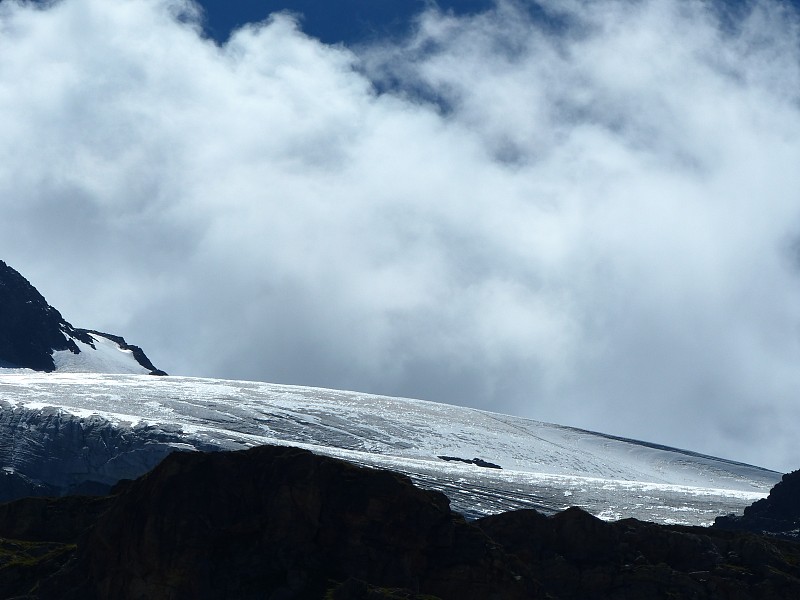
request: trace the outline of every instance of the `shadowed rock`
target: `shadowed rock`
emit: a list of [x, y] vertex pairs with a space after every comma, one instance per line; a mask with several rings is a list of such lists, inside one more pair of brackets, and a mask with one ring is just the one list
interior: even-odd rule
[[85, 335], [76, 331], [66, 322], [58, 311], [49, 305], [43, 296], [19, 273], [0, 260], [0, 359], [8, 366], [23, 367], [41, 371], [53, 371], [55, 367], [52, 356], [53, 350], [69, 350], [75, 353], [79, 352], [77, 345], [69, 336], [84, 340]]
[[265, 446], [238, 452], [174, 453], [144, 477], [119, 484], [110, 496], [27, 499], [0, 506], [0, 587], [5, 597], [38, 600], [148, 599], [389, 600], [506, 600], [542, 598], [557, 600], [664, 598], [694, 600], [775, 600], [800, 597], [800, 545], [753, 534], [695, 527], [664, 526], [629, 519], [609, 524], [575, 507], [549, 517], [532, 510], [513, 511], [469, 522], [451, 512], [445, 495], [416, 488], [405, 475], [361, 467], [294, 448]]
[[766, 534], [786, 539], [800, 540], [800, 470], [783, 475], [781, 480], [772, 489], [768, 497], [757, 501], [745, 509], [742, 516], [730, 515], [716, 518], [714, 528], [736, 531], [748, 531]]
[[450, 511], [446, 496], [414, 487], [406, 477], [391, 472], [368, 469], [294, 448], [264, 447], [230, 453], [173, 453], [151, 473], [126, 485], [80, 543], [74, 568], [43, 585], [41, 597], [130, 599], [137, 598], [321, 598], [333, 583], [356, 579], [384, 589], [394, 588], [446, 598], [507, 599], [530, 597], [531, 586], [513, 568], [514, 560], [506, 556], [486, 535]]
[[529, 568], [528, 577], [536, 580], [550, 597], [565, 599], [620, 599], [659, 598], [703, 600], [732, 599], [769, 599], [800, 598], [800, 546], [749, 534], [733, 534], [700, 527], [665, 526], [629, 519], [616, 522], [605, 522], [578, 508], [571, 508], [551, 517], [530, 510], [514, 511], [480, 519], [475, 524], [510, 554], [515, 555]]

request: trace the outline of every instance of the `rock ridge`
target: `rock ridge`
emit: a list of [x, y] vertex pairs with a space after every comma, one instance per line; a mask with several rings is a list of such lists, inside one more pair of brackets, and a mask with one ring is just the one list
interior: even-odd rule
[[53, 372], [57, 367], [53, 356], [53, 352], [68, 351], [77, 356], [82, 352], [78, 342], [95, 349], [96, 335], [116, 343], [121, 350], [129, 350], [137, 363], [154, 375], [167, 375], [155, 367], [140, 347], [129, 344], [121, 337], [89, 329], [76, 328], [66, 321], [58, 310], [51, 306], [40, 292], [23, 276], [0, 259], [0, 367], [13, 368], [27, 368], [38, 371]]

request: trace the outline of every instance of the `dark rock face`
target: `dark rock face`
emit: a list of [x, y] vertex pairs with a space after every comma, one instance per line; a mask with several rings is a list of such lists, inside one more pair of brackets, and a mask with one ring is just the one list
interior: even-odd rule
[[739, 600], [800, 598], [800, 545], [753, 534], [700, 528], [662, 526], [630, 519], [608, 524], [575, 507], [549, 518], [533, 510], [508, 512], [469, 523], [450, 511], [445, 495], [416, 488], [404, 475], [361, 467], [289, 447], [261, 447], [239, 452], [173, 453], [149, 474], [117, 486], [111, 496], [26, 499], [0, 506], [0, 591], [3, 597], [35, 600], [152, 599], [385, 600], [648, 599]]
[[29, 542], [13, 540], [0, 539], [0, 589], [1, 597], [8, 600], [28, 600], [35, 597], [24, 592], [36, 587], [38, 582], [66, 565], [73, 557], [75, 549], [74, 544], [63, 544], [51, 542]]
[[786, 539], [800, 540], [800, 470], [782, 476], [782, 480], [772, 488], [768, 497], [757, 501], [745, 509], [743, 516], [729, 515], [715, 519], [714, 528], [736, 531], [748, 531], [766, 534]]
[[52, 354], [54, 350], [69, 350], [79, 352], [77, 345], [65, 333], [80, 339], [82, 334], [77, 333], [29, 282], [20, 274], [0, 260], [0, 360], [11, 365], [49, 372], [55, 369]]
[[548, 518], [532, 510], [515, 511], [480, 519], [475, 524], [510, 554], [516, 555], [530, 570], [527, 575], [540, 583], [545, 593], [560, 599], [639, 599], [660, 598], [706, 600], [727, 599], [771, 599], [800, 598], [800, 546], [751, 534], [735, 534], [698, 527], [671, 527], [629, 519], [616, 522], [605, 522], [577, 508], [572, 508]]
[[74, 570], [42, 585], [41, 598], [184, 598], [188, 599], [247, 598], [322, 598], [329, 589], [349, 579], [366, 582], [377, 589], [361, 588], [363, 598], [374, 597], [378, 590], [399, 589], [447, 598], [511, 600], [530, 597], [532, 583], [519, 578], [511, 560], [482, 532], [451, 512], [445, 495], [415, 488], [406, 477], [389, 472], [362, 468], [295, 448], [262, 447], [247, 451], [228, 453], [173, 453], [151, 473], [127, 485], [86, 534], [79, 545]]
[[166, 373], [156, 368], [139, 347], [127, 344], [122, 337], [90, 330], [75, 328], [63, 318], [59, 311], [52, 307], [28, 280], [0, 259], [0, 367], [19, 367], [48, 372], [56, 370], [52, 352], [67, 350], [79, 355], [80, 351], [75, 339], [94, 348], [94, 334], [116, 342], [122, 349], [131, 350], [136, 361], [155, 375], [166, 375]]
[[0, 504], [0, 537], [31, 542], [51, 542], [67, 544], [75, 542], [82, 533], [94, 524], [97, 519], [108, 507], [113, 499], [109, 496], [98, 497], [76, 496], [57, 498], [31, 498]]

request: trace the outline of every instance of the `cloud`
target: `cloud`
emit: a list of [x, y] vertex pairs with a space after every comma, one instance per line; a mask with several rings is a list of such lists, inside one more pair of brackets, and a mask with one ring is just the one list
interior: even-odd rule
[[355, 48], [328, 46], [304, 35], [291, 16], [277, 14], [237, 31], [223, 47], [203, 37], [194, 5], [176, 0], [63, 0], [45, 8], [6, 0], [0, 4], [0, 246], [3, 258], [26, 275], [73, 324], [117, 331], [143, 346], [157, 365], [176, 374], [255, 379], [362, 390], [470, 405], [666, 443], [783, 469], [796, 468], [800, 459], [789, 423], [796, 423], [800, 372], [800, 284], [796, 250], [800, 226], [800, 20], [788, 7], [765, 0], [734, 16], [711, 4], [662, 0], [543, 3], [534, 18], [527, 3], [502, 2], [486, 13], [459, 17], [431, 10], [421, 15], [411, 38]]

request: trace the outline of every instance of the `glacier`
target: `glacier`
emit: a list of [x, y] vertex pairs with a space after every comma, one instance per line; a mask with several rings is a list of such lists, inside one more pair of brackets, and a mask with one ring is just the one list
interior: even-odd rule
[[[233, 450], [266, 444], [293, 445], [360, 464], [402, 472], [422, 487], [442, 491], [450, 498], [453, 508], [471, 518], [519, 508], [534, 508], [549, 514], [576, 505], [608, 521], [630, 517], [661, 523], [708, 525], [720, 514], [739, 513], [756, 499], [764, 498], [781, 474], [757, 467], [677, 449], [501, 414], [432, 402], [345, 391], [254, 382], [167, 376], [64, 372], [44, 373], [21, 369], [1, 369], [0, 382], [0, 501], [27, 495], [59, 495], [67, 493], [103, 493], [120, 480], [141, 476], [174, 450]], [[499, 464], [500, 470], [459, 461], [442, 460], [442, 455]]]

